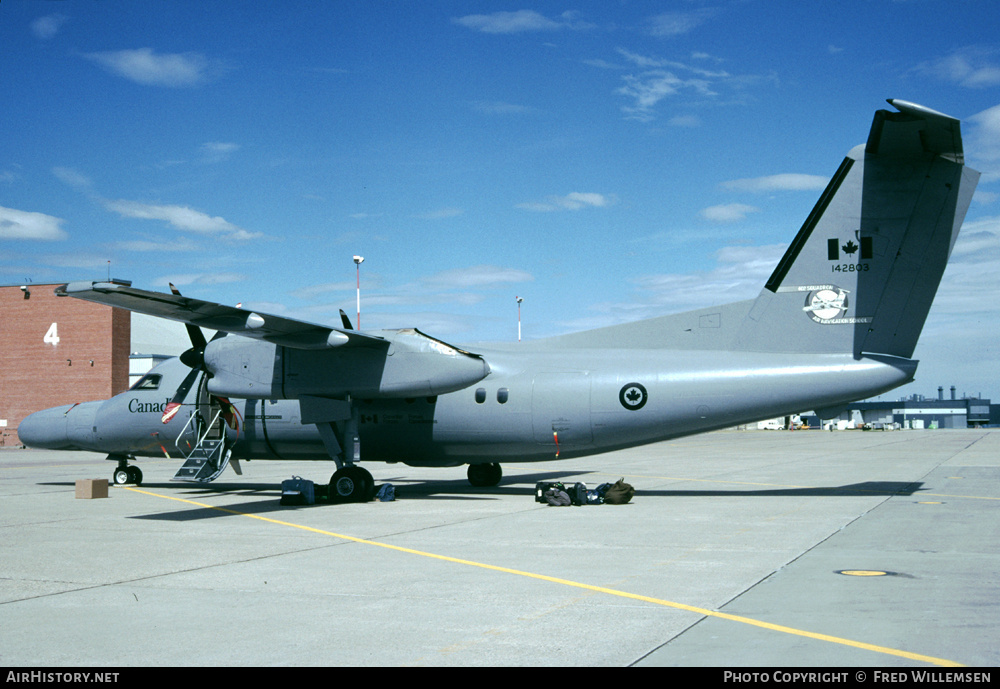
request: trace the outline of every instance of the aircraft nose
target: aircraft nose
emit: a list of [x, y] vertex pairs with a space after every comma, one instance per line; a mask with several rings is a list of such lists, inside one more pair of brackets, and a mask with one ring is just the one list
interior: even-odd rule
[[68, 450], [94, 450], [94, 425], [97, 412], [101, 402], [88, 402], [80, 404], [65, 405], [36, 412], [25, 418], [19, 425], [17, 430], [20, 441], [29, 447], [43, 449]]
[[72, 405], [66, 405], [32, 413], [20, 422], [17, 429], [18, 437], [23, 444], [29, 447], [41, 449], [69, 449], [69, 441], [66, 430], [67, 426], [67, 419], [66, 414]]

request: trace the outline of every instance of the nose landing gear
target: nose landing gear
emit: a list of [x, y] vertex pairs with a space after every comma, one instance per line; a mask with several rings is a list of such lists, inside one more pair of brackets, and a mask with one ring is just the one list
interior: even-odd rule
[[106, 459], [118, 461], [118, 465], [114, 471], [112, 477], [112, 482], [116, 485], [140, 485], [142, 481], [143, 477], [142, 471], [136, 466], [132, 466], [128, 464], [128, 457], [111, 455]]

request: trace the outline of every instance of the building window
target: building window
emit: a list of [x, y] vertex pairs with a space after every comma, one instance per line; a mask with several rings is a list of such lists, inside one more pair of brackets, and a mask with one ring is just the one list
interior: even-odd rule
[[505, 404], [508, 400], [509, 392], [507, 388], [500, 388], [497, 392], [497, 401], [501, 404]]
[[475, 399], [478, 404], [484, 403], [486, 398], [486, 392], [485, 388], [478, 388], [475, 393]]

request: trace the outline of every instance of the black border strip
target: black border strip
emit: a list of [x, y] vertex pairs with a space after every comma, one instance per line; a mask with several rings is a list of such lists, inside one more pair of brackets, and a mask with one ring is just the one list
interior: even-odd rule
[[807, 218], [764, 287], [775, 294], [782, 282], [810, 237], [813, 231], [854, 164], [855, 160], [847, 156], [842, 163]]

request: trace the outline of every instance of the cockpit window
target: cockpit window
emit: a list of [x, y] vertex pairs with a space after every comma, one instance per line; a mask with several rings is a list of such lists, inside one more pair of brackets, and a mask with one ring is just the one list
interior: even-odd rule
[[148, 374], [144, 376], [131, 387], [131, 390], [158, 390], [162, 376], [159, 374]]

